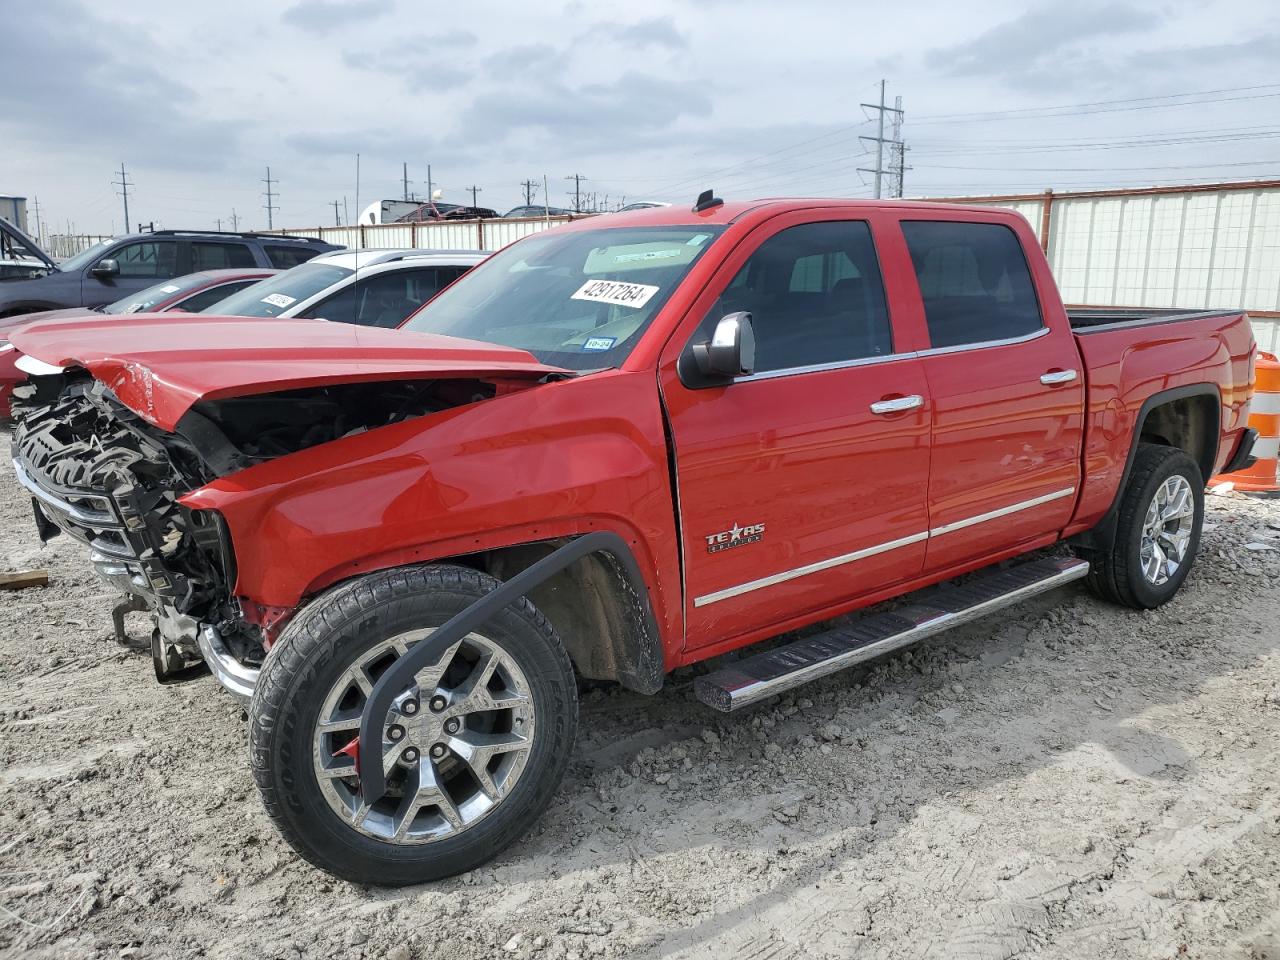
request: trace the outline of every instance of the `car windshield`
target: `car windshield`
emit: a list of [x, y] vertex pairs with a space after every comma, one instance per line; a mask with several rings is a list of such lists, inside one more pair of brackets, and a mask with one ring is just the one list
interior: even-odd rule
[[722, 228], [713, 226], [682, 227], [610, 228], [563, 232], [551, 231], [525, 239], [498, 253], [446, 289], [405, 323], [403, 329], [483, 341], [526, 350], [544, 363], [581, 371], [618, 366], [628, 355], [651, 320]]
[[195, 290], [209, 282], [207, 278], [200, 275], [190, 275], [185, 277], [164, 281], [102, 307], [102, 312], [109, 314], [122, 314], [144, 312], [154, 309], [157, 305], [173, 298], [175, 295]]
[[308, 299], [352, 274], [353, 270], [328, 264], [305, 263], [243, 289], [199, 311], [204, 314], [266, 318], [278, 316], [298, 302]]
[[61, 272], [75, 272], [101, 256], [115, 240], [105, 240], [97, 243], [78, 254], [57, 265]]

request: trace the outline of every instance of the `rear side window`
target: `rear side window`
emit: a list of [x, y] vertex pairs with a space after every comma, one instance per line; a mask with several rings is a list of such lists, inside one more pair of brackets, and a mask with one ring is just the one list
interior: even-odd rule
[[191, 242], [192, 272], [214, 269], [238, 268], [253, 267], [257, 265], [251, 251], [246, 244], [229, 243]]
[[932, 347], [941, 348], [1021, 337], [1041, 330], [1043, 323], [1029, 268], [1015, 232], [1001, 224], [935, 221], [903, 221], [902, 226], [922, 296]]
[[303, 245], [293, 246], [265, 245], [264, 249], [272, 267], [279, 269], [288, 269], [306, 262], [313, 258], [319, 252]]
[[834, 221], [800, 225], [781, 231], [760, 245], [723, 292], [694, 340], [707, 336], [721, 316], [738, 311], [750, 312], [756, 344], [756, 372], [760, 373], [888, 355], [893, 351], [890, 324], [880, 272], [869, 227], [864, 221]]

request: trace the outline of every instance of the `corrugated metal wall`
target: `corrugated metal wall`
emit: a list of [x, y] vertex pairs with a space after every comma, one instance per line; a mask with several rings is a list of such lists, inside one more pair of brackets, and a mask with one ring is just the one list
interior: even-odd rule
[[385, 224], [345, 227], [324, 227], [309, 229], [294, 229], [279, 231], [288, 235], [319, 237], [326, 241], [355, 249], [388, 248], [495, 250], [531, 234], [568, 222], [570, 218], [555, 217], [548, 219], [496, 219], [477, 221], [428, 222], [412, 224]]

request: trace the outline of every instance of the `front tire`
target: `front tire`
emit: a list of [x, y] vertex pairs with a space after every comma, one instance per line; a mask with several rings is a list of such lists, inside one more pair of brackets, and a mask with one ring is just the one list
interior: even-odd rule
[[[250, 708], [250, 759], [267, 811], [292, 847], [305, 859], [329, 873], [360, 884], [400, 885], [429, 881], [474, 869], [525, 833], [549, 803], [568, 764], [577, 724], [576, 688], [571, 663], [554, 629], [526, 598], [507, 607], [417, 675], [411, 697], [398, 699], [381, 744], [355, 746], [364, 700], [383, 671], [411, 645], [499, 585], [492, 577], [464, 567], [429, 565], [374, 573], [336, 588], [301, 610], [265, 660]], [[354, 771], [357, 750], [382, 749], [389, 793], [372, 806], [364, 803]]]
[[1171, 600], [1185, 582], [1198, 552], [1204, 514], [1204, 481], [1197, 463], [1182, 449], [1157, 444], [1141, 443], [1136, 454], [1127, 486], [1122, 496], [1115, 540], [1110, 550], [1081, 550], [1081, 556], [1092, 563], [1087, 583], [1097, 596], [1136, 609], [1153, 609]]

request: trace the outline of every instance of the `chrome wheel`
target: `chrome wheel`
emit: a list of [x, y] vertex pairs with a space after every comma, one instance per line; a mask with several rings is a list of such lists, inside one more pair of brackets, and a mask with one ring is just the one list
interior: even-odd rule
[[[515, 659], [494, 642], [473, 632], [448, 649], [440, 659], [417, 674], [415, 686], [396, 700], [378, 745], [359, 744], [358, 732], [364, 704], [379, 676], [414, 644], [433, 632], [427, 628], [398, 635], [368, 650], [338, 678], [323, 701], [314, 735], [313, 767], [328, 806], [360, 833], [386, 841], [409, 844], [426, 843], [464, 832], [495, 809], [511, 792], [525, 770], [533, 738], [535, 718], [529, 682]], [[388, 786], [387, 794], [372, 806], [364, 802], [355, 770], [359, 749], [380, 749]]]
[[1195, 499], [1190, 483], [1180, 473], [1169, 477], [1160, 485], [1147, 509], [1143, 525], [1140, 552], [1140, 561], [1145, 580], [1154, 585], [1162, 585], [1175, 575], [1186, 558], [1195, 522]]

